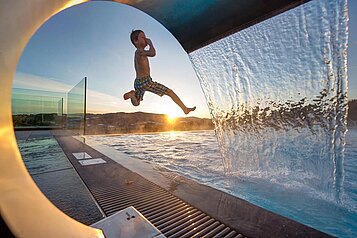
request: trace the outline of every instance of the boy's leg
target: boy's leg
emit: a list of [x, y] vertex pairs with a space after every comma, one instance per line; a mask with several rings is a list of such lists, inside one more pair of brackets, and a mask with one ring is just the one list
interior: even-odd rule
[[196, 107], [190, 108], [186, 107], [179, 97], [170, 89], [164, 85], [153, 81], [152, 81], [148, 83], [147, 82], [145, 90], [156, 94], [160, 96], [164, 95], [168, 95], [183, 111], [186, 114], [196, 109]]
[[135, 92], [136, 91], [132, 90], [124, 94], [124, 100], [126, 100], [130, 98], [131, 99], [131, 103], [135, 106], [137, 106], [141, 103], [140, 102], [137, 98], [136, 99]]
[[197, 108], [195, 107], [189, 108], [184, 105], [184, 104], [178, 96], [170, 89], [168, 89], [166, 93], [169, 97], [170, 96], [173, 101], [182, 109], [185, 114], [189, 114], [188, 113], [195, 110]]
[[128, 92], [123, 95], [124, 100], [126, 100], [130, 98], [131, 98], [131, 94], [134, 92], [135, 94], [135, 92], [136, 91], [132, 90]]
[[134, 97], [131, 97], [131, 102], [133, 106], [139, 106], [140, 102], [136, 97], [134, 94]]

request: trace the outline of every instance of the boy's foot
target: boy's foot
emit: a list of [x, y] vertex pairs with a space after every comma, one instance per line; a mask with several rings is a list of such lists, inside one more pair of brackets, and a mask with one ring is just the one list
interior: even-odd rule
[[135, 92], [136, 91], [132, 90], [128, 92], [123, 95], [124, 99], [125, 100], [126, 100], [132, 97], [132, 96]]
[[195, 107], [191, 107], [193, 108], [186, 108], [184, 111], [184, 112], [186, 115], [192, 111], [193, 111], [197, 108]]
[[140, 104], [138, 100], [135, 95], [132, 97], [131, 98], [131, 102], [134, 106], [138, 106]]

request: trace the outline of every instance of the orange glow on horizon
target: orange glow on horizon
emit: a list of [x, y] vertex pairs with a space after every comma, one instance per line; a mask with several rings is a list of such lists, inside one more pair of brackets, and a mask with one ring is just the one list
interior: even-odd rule
[[170, 124], [174, 124], [176, 122], [177, 118], [176, 116], [170, 115], [166, 115], [167, 117], [167, 122]]

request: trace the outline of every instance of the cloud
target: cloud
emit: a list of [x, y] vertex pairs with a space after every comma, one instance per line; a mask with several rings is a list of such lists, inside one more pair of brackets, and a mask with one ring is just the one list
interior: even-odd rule
[[129, 100], [124, 102], [124, 98], [117, 97], [103, 93], [95, 91], [96, 90], [88, 90], [88, 94], [87, 99], [88, 105], [87, 109], [88, 113], [102, 113], [117, 112], [122, 111], [131, 112], [135, 111]]
[[20, 88], [38, 90], [49, 91], [65, 93], [69, 91], [73, 86], [74, 85], [69, 85], [59, 81], [58, 79], [51, 79], [34, 75], [20, 72], [16, 72], [15, 77], [13, 83], [13, 88]]

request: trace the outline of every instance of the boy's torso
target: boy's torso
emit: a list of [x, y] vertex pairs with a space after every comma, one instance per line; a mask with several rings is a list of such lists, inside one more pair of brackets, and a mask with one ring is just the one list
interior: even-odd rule
[[141, 78], [146, 76], [150, 76], [150, 68], [148, 58], [147, 56], [141, 56], [135, 52], [134, 58], [134, 62], [136, 73], [136, 78]]

